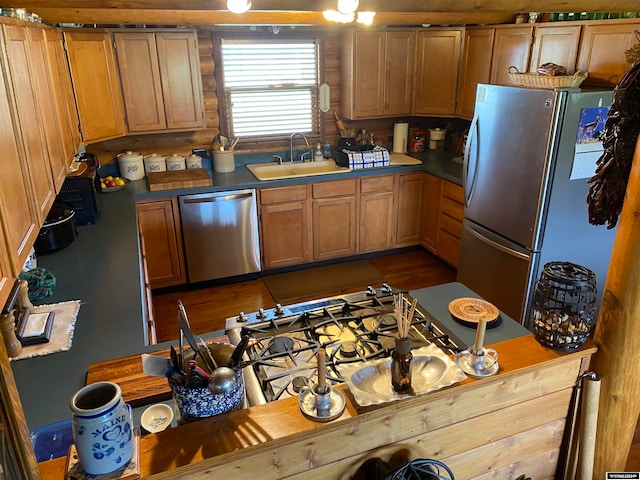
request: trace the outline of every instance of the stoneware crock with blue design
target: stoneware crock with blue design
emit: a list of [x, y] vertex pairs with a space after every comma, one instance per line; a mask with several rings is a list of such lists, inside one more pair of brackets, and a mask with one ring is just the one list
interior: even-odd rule
[[121, 389], [117, 384], [110, 382], [98, 382], [86, 386], [75, 393], [70, 402], [70, 407], [72, 411], [72, 432], [81, 466], [86, 473], [94, 475], [102, 475], [111, 473], [127, 465], [133, 456], [134, 440], [131, 410], [123, 401]]

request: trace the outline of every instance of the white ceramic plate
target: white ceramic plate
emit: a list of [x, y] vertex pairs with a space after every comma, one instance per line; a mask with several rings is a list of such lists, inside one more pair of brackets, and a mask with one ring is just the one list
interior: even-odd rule
[[345, 381], [359, 406], [366, 406], [388, 402], [431, 392], [464, 380], [466, 375], [445, 353], [436, 346], [432, 344], [412, 351], [413, 356], [412, 375], [413, 394], [398, 394], [391, 385], [391, 358], [379, 359], [363, 363], [353, 363], [338, 366], [339, 371]]
[[163, 403], [160, 403], [149, 406], [142, 414], [141, 419], [141, 426], [150, 433], [157, 433], [162, 431], [169, 427], [169, 426], [173, 420], [174, 414], [173, 409], [168, 405]]

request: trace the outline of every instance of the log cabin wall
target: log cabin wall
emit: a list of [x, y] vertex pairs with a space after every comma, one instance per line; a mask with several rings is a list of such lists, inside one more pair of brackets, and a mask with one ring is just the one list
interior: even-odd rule
[[[203, 92], [206, 129], [184, 132], [171, 132], [165, 133], [129, 135], [119, 138], [96, 143], [87, 146], [87, 150], [99, 156], [103, 164], [116, 163], [116, 155], [127, 150], [133, 150], [142, 154], [158, 153], [171, 154], [189, 154], [193, 148], [208, 148], [216, 134], [220, 132], [220, 117], [216, 78], [216, 64], [217, 60], [211, 36], [215, 34], [214, 27], [197, 28], [200, 66]], [[340, 54], [341, 30], [336, 28], [327, 28], [320, 32], [324, 35], [324, 76], [320, 83], [326, 82], [330, 87], [330, 110], [322, 115], [324, 122], [324, 136], [323, 143], [337, 145], [339, 134], [333, 113], [340, 115], [341, 89], [341, 61]], [[375, 135], [376, 139], [386, 146], [393, 131], [393, 123], [398, 119], [373, 119], [356, 121], [344, 120], [347, 128], [355, 130], [365, 129]], [[280, 140], [276, 142], [240, 142], [236, 148], [237, 152], [269, 152], [288, 149], [288, 142]]]

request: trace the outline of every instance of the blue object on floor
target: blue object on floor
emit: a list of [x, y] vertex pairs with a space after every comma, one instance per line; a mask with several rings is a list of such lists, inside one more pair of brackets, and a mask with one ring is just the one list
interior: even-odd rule
[[43, 426], [34, 430], [30, 435], [31, 440], [36, 456], [38, 462], [46, 461], [65, 456], [68, 454], [69, 448], [74, 442], [72, 434], [72, 423], [70, 418], [62, 421]]

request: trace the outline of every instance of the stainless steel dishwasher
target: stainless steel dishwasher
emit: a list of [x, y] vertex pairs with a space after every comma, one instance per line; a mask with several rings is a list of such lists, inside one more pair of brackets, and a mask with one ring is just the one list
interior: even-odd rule
[[256, 197], [255, 188], [243, 190], [179, 196], [180, 211], [187, 267], [188, 282], [192, 283], [256, 272], [260, 270], [260, 256]]

